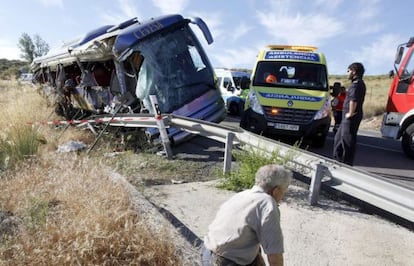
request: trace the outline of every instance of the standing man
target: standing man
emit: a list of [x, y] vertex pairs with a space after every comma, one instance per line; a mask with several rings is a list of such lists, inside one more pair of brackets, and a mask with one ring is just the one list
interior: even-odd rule
[[357, 134], [358, 129], [363, 116], [363, 105], [366, 92], [366, 87], [363, 78], [365, 70], [361, 63], [355, 62], [348, 67], [348, 79], [351, 80], [351, 84], [347, 92], [343, 107], [343, 115], [341, 123], [334, 139], [334, 143], [333, 158], [339, 161], [352, 166], [353, 164], [356, 146]]
[[248, 265], [264, 265], [260, 247], [261, 246], [268, 259], [270, 265], [283, 265], [283, 254], [284, 250], [283, 237], [280, 222], [280, 213], [278, 205], [287, 190], [292, 178], [292, 172], [279, 165], [272, 164], [263, 166], [257, 171], [255, 178], [255, 185], [250, 189], [237, 193], [220, 206], [215, 218], [209, 227], [208, 233], [205, 237], [202, 252], [202, 266], [208, 266], [219, 265], [223, 266]]

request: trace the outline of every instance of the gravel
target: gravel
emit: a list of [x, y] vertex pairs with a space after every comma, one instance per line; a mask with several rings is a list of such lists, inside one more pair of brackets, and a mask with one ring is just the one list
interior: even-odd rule
[[[356, 207], [342, 202], [333, 201], [322, 196], [319, 201], [319, 205], [315, 207], [308, 205], [307, 200], [308, 191], [302, 187], [292, 185], [285, 197], [284, 201], [280, 206], [282, 216], [281, 220], [285, 241], [285, 265], [413, 265], [414, 257], [414, 232], [374, 215], [363, 213]], [[196, 243], [203, 238], [220, 204], [231, 196], [233, 192], [220, 190], [215, 187], [215, 181], [155, 186], [145, 188], [144, 193], [148, 200], [158, 207], [169, 212], [186, 229], [180, 228], [186, 235], [196, 235]], [[197, 248], [193, 246], [191, 252], [197, 251], [187, 258], [193, 259], [198, 256]], [[194, 260], [190, 265], [199, 265], [199, 260]]]

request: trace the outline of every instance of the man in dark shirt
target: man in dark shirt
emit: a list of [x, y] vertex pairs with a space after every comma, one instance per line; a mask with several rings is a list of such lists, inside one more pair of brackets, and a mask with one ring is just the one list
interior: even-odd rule
[[351, 84], [347, 91], [347, 92], [343, 107], [343, 115], [341, 123], [334, 139], [333, 154], [334, 159], [349, 165], [353, 165], [356, 145], [357, 133], [360, 123], [363, 117], [363, 105], [366, 92], [366, 87], [364, 81], [362, 79], [365, 71], [364, 67], [361, 63], [355, 62], [348, 67], [348, 77], [351, 81]]

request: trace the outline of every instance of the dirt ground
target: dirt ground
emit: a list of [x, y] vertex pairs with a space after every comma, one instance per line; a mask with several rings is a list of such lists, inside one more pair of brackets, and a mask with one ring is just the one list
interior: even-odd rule
[[[307, 189], [292, 185], [283, 202], [280, 206], [282, 216], [281, 220], [285, 241], [285, 265], [408, 265], [413, 265], [414, 259], [414, 232], [379, 217], [362, 213], [357, 208], [345, 203], [340, 203], [321, 197], [318, 206], [313, 207], [307, 204]], [[154, 205], [166, 211], [184, 227], [184, 234], [193, 236], [192, 242], [195, 243], [204, 237], [219, 205], [231, 196], [233, 192], [220, 190], [215, 187], [215, 181], [154, 186], [145, 188], [143, 193]], [[197, 260], [198, 250], [193, 249], [193, 260]], [[194, 265], [200, 265], [198, 261], [194, 261]]]

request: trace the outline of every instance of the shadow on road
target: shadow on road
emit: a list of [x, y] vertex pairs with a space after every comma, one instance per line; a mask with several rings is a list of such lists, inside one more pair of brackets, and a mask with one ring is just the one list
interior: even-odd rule
[[172, 150], [175, 157], [184, 160], [188, 160], [202, 162], [223, 162], [224, 158], [224, 144], [220, 142], [204, 137], [199, 136], [195, 136], [195, 137], [179, 145], [173, 147]]

